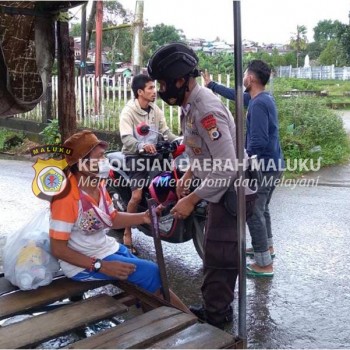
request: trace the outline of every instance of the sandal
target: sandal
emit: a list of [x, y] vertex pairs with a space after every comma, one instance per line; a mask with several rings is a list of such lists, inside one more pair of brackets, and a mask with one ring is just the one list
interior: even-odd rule
[[272, 277], [274, 276], [274, 272], [262, 272], [256, 271], [252, 268], [250, 264], [248, 264], [246, 268], [247, 270], [246, 274], [248, 278], [249, 277]]
[[131, 244], [132, 245], [124, 244], [125, 248], [126, 246], [127, 248], [130, 252], [132, 254], [136, 256], [140, 255], [139, 254], [138, 250]]

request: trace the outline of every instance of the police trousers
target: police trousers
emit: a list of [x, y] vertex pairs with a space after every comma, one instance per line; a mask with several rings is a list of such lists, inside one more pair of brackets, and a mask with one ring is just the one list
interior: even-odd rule
[[[237, 221], [236, 217], [229, 214], [222, 200], [218, 203], [210, 203], [208, 207], [208, 216], [206, 226], [206, 232], [204, 246], [203, 273], [204, 277], [201, 289], [208, 322], [214, 324], [225, 322], [226, 315], [234, 298], [234, 292], [236, 281], [239, 271], [239, 252], [237, 228]], [[251, 214], [253, 209], [256, 196], [246, 196], [246, 214], [248, 218]]]

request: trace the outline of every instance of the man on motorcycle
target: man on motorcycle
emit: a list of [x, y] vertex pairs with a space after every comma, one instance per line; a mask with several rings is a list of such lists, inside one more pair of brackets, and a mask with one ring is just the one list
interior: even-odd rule
[[[177, 186], [177, 194], [180, 199], [172, 210], [174, 216], [181, 219], [188, 217], [199, 201], [203, 199], [209, 202], [209, 206], [204, 247], [204, 278], [201, 290], [204, 301], [203, 307], [190, 307], [192, 312], [209, 323], [223, 329], [224, 323], [233, 319], [231, 303], [234, 297], [234, 289], [239, 270], [238, 247], [238, 238], [236, 226], [236, 217], [229, 214], [223, 202], [223, 196], [237, 176], [236, 136], [234, 119], [229, 111], [221, 101], [208, 89], [197, 84], [196, 79], [200, 74], [197, 68], [198, 58], [192, 49], [181, 43], [172, 43], [163, 46], [154, 53], [148, 64], [149, 75], [160, 83], [159, 95], [168, 104], [181, 106], [182, 110], [181, 119], [181, 126], [187, 153], [190, 159], [191, 168], [183, 175]], [[189, 194], [187, 190], [189, 180], [194, 176], [202, 180], [202, 184]], [[251, 211], [254, 201], [254, 195], [247, 195], [247, 210]], [[229, 160], [234, 167], [225, 167], [221, 165]], [[198, 163], [203, 166], [198, 168]]]
[[[123, 146], [122, 151], [126, 157], [126, 164], [130, 171], [130, 179], [132, 195], [127, 207], [127, 212], [132, 213], [136, 212], [139, 204], [142, 198], [142, 192], [143, 188], [149, 185], [149, 170], [157, 156], [156, 145], [160, 136], [166, 137], [169, 142], [173, 140], [177, 137], [169, 131], [163, 112], [154, 102], [156, 98], [156, 93], [155, 84], [152, 78], [143, 74], [139, 74], [133, 78], [131, 86], [134, 96], [123, 109], [120, 116], [120, 122], [119, 127], [121, 139]], [[133, 254], [137, 254], [137, 250], [133, 247], [132, 238], [131, 227], [126, 227], [124, 233], [124, 244], [130, 249]], [[146, 136], [140, 133], [139, 129], [141, 124], [147, 124], [151, 130]]]

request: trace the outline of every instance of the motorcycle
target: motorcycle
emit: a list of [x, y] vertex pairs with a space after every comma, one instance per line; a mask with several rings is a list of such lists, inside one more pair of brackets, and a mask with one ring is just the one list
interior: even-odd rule
[[[150, 185], [143, 188], [142, 199], [138, 207], [138, 213], [148, 209], [147, 199], [154, 198], [158, 204], [162, 204], [163, 208], [159, 221], [159, 230], [161, 240], [172, 243], [182, 243], [192, 239], [196, 250], [199, 256], [203, 259], [206, 215], [207, 202], [203, 200], [198, 203], [190, 216], [183, 220], [175, 218], [170, 212], [177, 202], [176, 189], [176, 182], [184, 173], [184, 168], [188, 163], [188, 159], [183, 142], [183, 137], [179, 137], [171, 143], [164, 138], [156, 144], [157, 155], [159, 159], [166, 160], [168, 165], [171, 163], [172, 168], [167, 171], [161, 170], [150, 171]], [[130, 172], [125, 163], [125, 157], [122, 152], [108, 151], [105, 156], [109, 159], [111, 168], [107, 185], [107, 189], [117, 210], [121, 212], [125, 212], [131, 196], [130, 180], [129, 176]], [[137, 132], [144, 136], [151, 132], [159, 133], [153, 130], [146, 124], [142, 124], [137, 127]], [[152, 231], [150, 225], [143, 224], [136, 227], [142, 232], [148, 236], [152, 237]], [[194, 187], [190, 187], [190, 191], [194, 189]]]

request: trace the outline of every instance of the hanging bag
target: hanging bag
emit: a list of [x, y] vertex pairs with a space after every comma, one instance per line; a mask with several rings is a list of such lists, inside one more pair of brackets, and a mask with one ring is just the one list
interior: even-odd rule
[[35, 289], [41, 286], [48, 285], [59, 270], [59, 264], [57, 259], [50, 252], [49, 224], [50, 216], [50, 210], [46, 208], [37, 213], [30, 221], [12, 235], [7, 238], [4, 249], [4, 276], [13, 284], [23, 290], [28, 290]]

